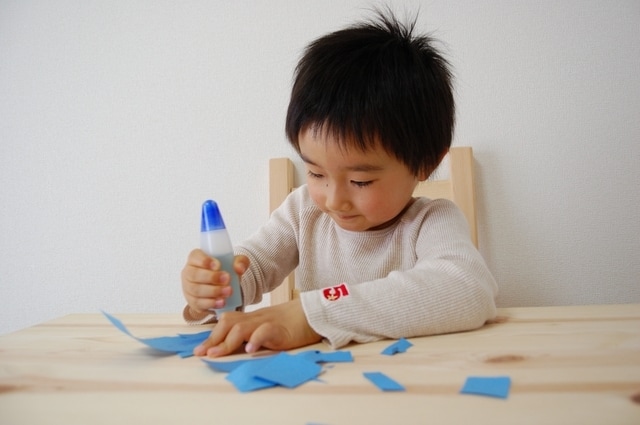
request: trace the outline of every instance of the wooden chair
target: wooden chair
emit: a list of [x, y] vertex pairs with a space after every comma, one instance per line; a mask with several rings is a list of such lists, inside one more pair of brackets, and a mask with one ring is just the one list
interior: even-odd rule
[[[427, 180], [418, 184], [414, 192], [415, 197], [427, 197], [433, 199], [444, 198], [453, 201], [463, 212], [468, 222], [473, 243], [478, 247], [473, 170], [473, 155], [471, 147], [451, 147], [448, 155], [449, 169], [449, 175], [447, 179], [437, 180]], [[270, 171], [269, 183], [270, 189], [270, 213], [278, 207], [295, 187], [294, 180], [294, 167], [292, 161], [288, 158], [272, 158], [269, 163]], [[291, 273], [279, 287], [270, 293], [271, 305], [279, 304], [290, 300], [296, 297], [294, 273]]]

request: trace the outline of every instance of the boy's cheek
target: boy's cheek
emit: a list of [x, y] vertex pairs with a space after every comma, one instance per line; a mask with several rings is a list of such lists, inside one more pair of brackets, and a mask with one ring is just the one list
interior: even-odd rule
[[315, 183], [313, 186], [309, 184], [308, 183], [308, 188], [309, 194], [315, 205], [323, 211], [325, 210], [324, 207], [325, 202], [324, 201], [324, 196], [320, 188], [314, 187], [319, 183]]

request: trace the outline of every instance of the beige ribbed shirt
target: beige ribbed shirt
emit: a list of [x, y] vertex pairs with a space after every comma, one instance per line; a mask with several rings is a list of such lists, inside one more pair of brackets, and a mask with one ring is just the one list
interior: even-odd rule
[[[451, 201], [418, 198], [392, 226], [377, 231], [356, 232], [344, 230], [315, 206], [305, 185], [292, 192], [261, 229], [235, 248], [235, 253], [248, 256], [251, 263], [241, 282], [245, 306], [259, 302], [264, 294], [274, 289], [295, 267], [297, 287], [309, 325], [335, 349], [352, 342], [368, 342], [380, 339], [421, 336], [476, 329], [496, 315], [495, 299], [497, 286], [483, 259], [472, 243], [464, 216]], [[192, 317], [185, 307], [184, 318], [191, 323], [209, 323], [214, 317]]]

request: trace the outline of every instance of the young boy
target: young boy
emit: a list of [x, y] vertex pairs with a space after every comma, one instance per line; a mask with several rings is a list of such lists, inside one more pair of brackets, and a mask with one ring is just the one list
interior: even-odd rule
[[[247, 313], [231, 312], [222, 314], [207, 341], [193, 351], [195, 355], [221, 356], [235, 352], [246, 343], [245, 352], [254, 352], [261, 347], [282, 351], [326, 340], [334, 349], [352, 342], [368, 342], [386, 338], [412, 337], [476, 329], [495, 316], [496, 283], [470, 239], [468, 226], [462, 213], [450, 201], [411, 197], [415, 186], [430, 175], [450, 148], [454, 124], [454, 104], [449, 67], [428, 37], [413, 35], [415, 23], [405, 26], [392, 17], [379, 14], [376, 20], [360, 24], [323, 36], [309, 45], [297, 67], [286, 122], [286, 135], [304, 162], [308, 171], [307, 183], [293, 192], [254, 236], [235, 247], [235, 270], [240, 277], [244, 305], [254, 304], [275, 287], [296, 267], [296, 285], [301, 295], [292, 301]], [[182, 272], [182, 290], [188, 303], [183, 314], [189, 323], [213, 323], [217, 318], [207, 310], [222, 307], [230, 292], [228, 273], [220, 270], [220, 263], [199, 250], [192, 251]]]

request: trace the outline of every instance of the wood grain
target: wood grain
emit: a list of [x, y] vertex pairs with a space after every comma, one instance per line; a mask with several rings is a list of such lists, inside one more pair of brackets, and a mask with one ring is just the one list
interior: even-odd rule
[[[0, 337], [0, 424], [103, 424], [144, 423], [165, 424], [188, 423], [307, 424], [471, 423], [480, 424], [640, 424], [640, 304], [618, 305], [522, 308], [501, 309], [498, 319], [476, 331], [412, 339], [413, 346], [405, 353], [386, 357], [379, 353], [390, 341], [349, 345], [356, 362], [334, 365], [321, 375], [321, 382], [311, 382], [293, 390], [278, 388], [245, 394], [237, 392], [221, 373], [212, 372], [198, 359], [156, 354], [117, 330], [101, 314], [80, 314], [67, 316]], [[203, 328], [185, 326], [178, 314], [116, 314], [136, 336], [147, 337], [199, 332]], [[509, 375], [513, 381], [510, 396], [505, 400], [458, 394], [467, 376], [492, 376]], [[382, 393], [362, 377], [362, 372], [381, 371], [408, 388], [404, 393]], [[313, 348], [329, 350], [327, 346], [319, 344]]]

